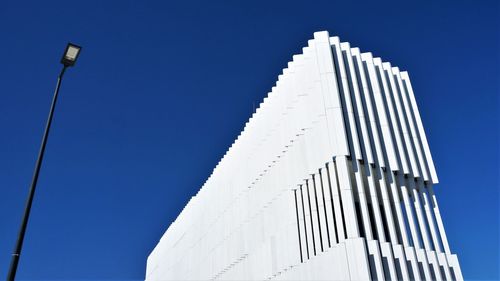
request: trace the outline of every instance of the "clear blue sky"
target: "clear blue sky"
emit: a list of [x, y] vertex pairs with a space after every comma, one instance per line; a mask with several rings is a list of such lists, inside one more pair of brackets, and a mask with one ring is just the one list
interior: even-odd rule
[[315, 31], [324, 30], [409, 71], [441, 182], [436, 189], [451, 247], [458, 254], [466, 279], [499, 279], [499, 273], [499, 32], [500, 18], [498, 1], [451, 1], [444, 3], [417, 1], [411, 4], [404, 1], [350, 4], [346, 1], [302, 2], [211, 1], [172, 3], [165, 1], [6, 1], [0, 7], [0, 277], [6, 276], [58, 71], [60, 57], [67, 41], [73, 41], [84, 46], [78, 65], [66, 73], [43, 165], [18, 273], [19, 279], [138, 280], [144, 277], [146, 258], [170, 223], [203, 183], [251, 114], [254, 102], [258, 104], [274, 84], [278, 75], [293, 55], [300, 52]]

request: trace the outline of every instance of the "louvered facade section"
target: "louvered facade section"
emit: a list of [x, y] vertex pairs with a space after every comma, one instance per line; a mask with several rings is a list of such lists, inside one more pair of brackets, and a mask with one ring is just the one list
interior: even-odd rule
[[369, 53], [364, 53], [324, 31], [315, 33], [301, 54], [295, 55], [278, 80], [200, 190], [188, 203], [160, 240], [147, 261], [146, 280], [459, 280], [463, 280], [457, 256], [451, 252], [433, 188], [438, 179], [408, 73]]

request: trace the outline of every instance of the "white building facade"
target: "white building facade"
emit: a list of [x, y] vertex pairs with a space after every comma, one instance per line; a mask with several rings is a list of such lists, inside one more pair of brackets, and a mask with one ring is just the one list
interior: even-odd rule
[[147, 260], [146, 280], [449, 280], [463, 280], [457, 256], [451, 253], [433, 187], [438, 179], [408, 73], [368, 53], [363, 53], [325, 32], [316, 32], [301, 54], [295, 55], [276, 83], [198, 193], [189, 202], [163, 236]]

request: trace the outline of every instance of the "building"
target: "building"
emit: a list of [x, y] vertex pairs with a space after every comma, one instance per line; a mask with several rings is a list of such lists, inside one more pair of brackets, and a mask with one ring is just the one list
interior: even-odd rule
[[438, 180], [408, 73], [368, 53], [363, 53], [325, 32], [316, 32], [301, 55], [295, 55], [270, 92], [197, 194], [190, 201], [168, 229], [148, 258], [145, 280], [463, 280], [457, 256], [451, 253], [433, 187]]

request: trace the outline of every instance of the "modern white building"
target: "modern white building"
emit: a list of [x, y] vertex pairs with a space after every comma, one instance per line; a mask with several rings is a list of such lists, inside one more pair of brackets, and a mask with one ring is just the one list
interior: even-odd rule
[[451, 253], [433, 187], [438, 179], [408, 73], [369, 53], [364, 53], [326, 32], [317, 32], [300, 54], [294, 56], [260, 106], [199, 191], [188, 203], [163, 236], [147, 260], [146, 280], [449, 280], [463, 280], [457, 256]]

